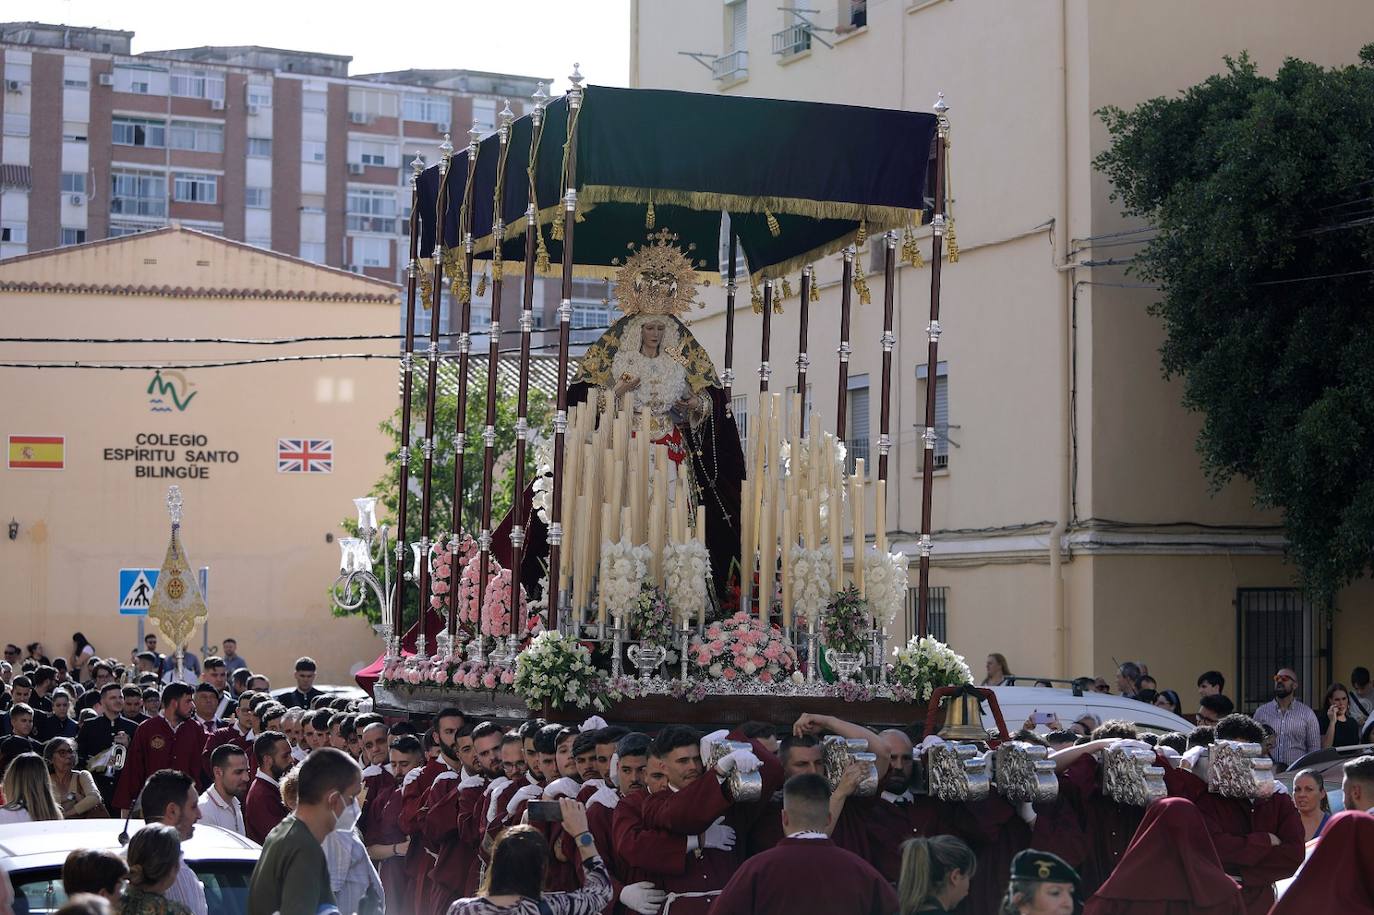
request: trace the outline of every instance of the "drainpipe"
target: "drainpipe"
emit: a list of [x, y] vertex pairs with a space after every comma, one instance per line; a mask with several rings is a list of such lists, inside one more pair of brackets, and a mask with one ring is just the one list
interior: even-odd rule
[[1062, 283], [1061, 304], [1057, 320], [1060, 348], [1055, 393], [1058, 410], [1059, 453], [1060, 459], [1057, 477], [1058, 517], [1050, 532], [1049, 554], [1053, 596], [1056, 615], [1054, 655], [1057, 676], [1061, 678], [1072, 676], [1068, 598], [1063, 566], [1065, 559], [1062, 543], [1070, 522], [1071, 443], [1069, 387], [1071, 383], [1070, 369], [1072, 324], [1070, 314], [1074, 270], [1069, 265], [1069, 189], [1070, 185], [1069, 142], [1068, 19], [1068, 0], [1060, 0], [1061, 17], [1060, 46], [1061, 102], [1060, 110], [1059, 153], [1061, 164], [1060, 191], [1056, 221], [1059, 271]]

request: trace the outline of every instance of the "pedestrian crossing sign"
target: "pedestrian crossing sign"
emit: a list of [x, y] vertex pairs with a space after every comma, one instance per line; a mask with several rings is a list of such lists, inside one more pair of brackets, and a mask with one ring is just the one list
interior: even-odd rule
[[155, 589], [159, 574], [159, 569], [123, 568], [119, 570], [119, 614], [124, 615], [134, 615], [143, 616], [147, 615], [151, 599]]

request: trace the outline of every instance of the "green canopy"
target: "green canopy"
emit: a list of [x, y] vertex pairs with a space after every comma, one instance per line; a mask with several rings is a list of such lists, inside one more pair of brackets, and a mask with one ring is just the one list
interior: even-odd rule
[[[461, 248], [460, 227], [468, 206], [477, 256], [489, 258], [499, 242], [503, 259], [524, 259], [525, 215], [533, 192], [542, 238], [555, 273], [563, 252], [555, 224], [566, 188], [578, 191], [573, 260], [582, 274], [608, 275], [624, 261], [629, 243], [642, 242], [649, 231], [666, 228], [678, 236], [702, 272], [718, 272], [722, 215], [727, 214], [753, 273], [775, 277], [852, 243], [863, 221], [870, 232], [919, 223], [926, 201], [927, 170], [936, 123], [935, 115], [841, 105], [659, 90], [594, 87], [587, 87], [575, 119], [575, 157], [566, 143], [569, 108], [566, 96], [546, 105], [538, 135], [530, 114], [513, 122], [503, 168], [498, 134], [480, 141], [470, 188], [467, 147], [453, 156], [445, 181], [443, 214], [439, 214], [440, 176], [437, 164], [424, 171], [418, 183], [418, 211], [422, 255], [431, 255], [440, 223], [444, 248]], [[502, 175], [501, 239], [493, 240], [497, 176]]]

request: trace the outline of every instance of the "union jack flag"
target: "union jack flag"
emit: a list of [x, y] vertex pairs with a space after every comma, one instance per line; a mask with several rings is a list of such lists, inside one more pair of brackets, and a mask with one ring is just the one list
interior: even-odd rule
[[303, 439], [278, 439], [278, 473], [331, 473], [333, 461], [333, 440]]

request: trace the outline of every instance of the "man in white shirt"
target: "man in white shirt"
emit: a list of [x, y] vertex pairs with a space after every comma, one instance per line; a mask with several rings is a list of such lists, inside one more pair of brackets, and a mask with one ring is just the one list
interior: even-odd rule
[[202, 821], [242, 835], [246, 835], [243, 819], [241, 801], [246, 795], [250, 779], [250, 773], [247, 757], [241, 747], [232, 743], [225, 743], [215, 748], [210, 758], [213, 783], [200, 795], [199, 805]]
[[[193, 835], [195, 823], [200, 819], [199, 800], [192, 778], [185, 773], [170, 769], [162, 769], [151, 775], [139, 796], [145, 822], [175, 826], [183, 843]], [[162, 894], [169, 900], [180, 903], [188, 908], [193, 915], [209, 915], [203, 884], [182, 858], [174, 884]]]

